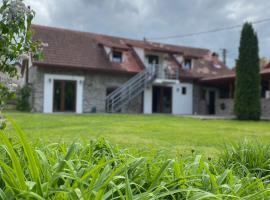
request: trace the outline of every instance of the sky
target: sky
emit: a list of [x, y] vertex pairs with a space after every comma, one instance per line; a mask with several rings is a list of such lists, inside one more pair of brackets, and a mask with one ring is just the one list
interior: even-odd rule
[[[43, 25], [59, 27], [78, 30], [137, 39], [163, 37], [174, 35], [181, 35], [191, 33], [204, 31], [241, 24], [247, 21], [254, 21], [267, 18], [270, 18], [269, 10], [270, 4], [270, 0], [169, 0], [25, 0], [25, 3], [31, 7], [36, 13], [34, 23]], [[236, 57], [237, 59], [241, 28], [220, 32], [212, 33], [183, 38], [173, 38], [162, 40], [154, 40], [154, 41], [194, 47], [207, 48], [221, 55], [221, 49], [226, 48], [228, 52], [227, 57], [227, 66], [234, 67]], [[260, 56], [270, 59], [270, 20], [269, 22], [253, 25], [259, 37]]]

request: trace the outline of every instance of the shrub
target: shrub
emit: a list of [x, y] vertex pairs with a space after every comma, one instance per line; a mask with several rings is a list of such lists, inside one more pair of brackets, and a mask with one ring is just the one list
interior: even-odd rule
[[179, 159], [164, 159], [164, 157], [158, 155], [153, 158], [138, 157], [131, 155], [126, 151], [116, 149], [104, 140], [93, 141], [89, 143], [57, 144], [59, 143], [45, 144], [42, 142], [30, 145], [26, 140], [22, 131], [14, 124], [19, 139], [11, 139], [6, 136], [4, 132], [0, 132], [0, 139], [2, 144], [0, 158], [0, 196], [4, 199], [107, 199], [212, 199], [265, 199], [270, 196], [270, 191], [267, 182], [262, 179], [254, 177], [247, 177], [241, 178], [235, 175], [234, 171], [230, 169], [219, 170], [212, 162], [204, 160], [202, 156], [198, 155]]
[[20, 111], [30, 111], [31, 109], [30, 102], [29, 104], [29, 99], [31, 95], [31, 87], [28, 85], [24, 85], [23, 87], [19, 89], [18, 94], [18, 98], [17, 109]]

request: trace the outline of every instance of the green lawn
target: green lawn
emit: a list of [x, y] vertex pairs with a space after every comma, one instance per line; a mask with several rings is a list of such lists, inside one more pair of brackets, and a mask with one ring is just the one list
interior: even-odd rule
[[[193, 149], [200, 153], [205, 153], [208, 157], [216, 153], [218, 148], [222, 148], [223, 143], [240, 141], [246, 138], [253, 140], [259, 139], [269, 143], [270, 141], [270, 122], [243, 122], [231, 120], [204, 120], [187, 118], [164, 115], [127, 115], [121, 114], [117, 115], [101, 114], [86, 115], [56, 114], [51, 115], [45, 114], [30, 114], [14, 112], [9, 112], [4, 115], [15, 120], [31, 140], [42, 139], [49, 140], [55, 142], [61, 141], [88, 140], [94, 138], [102, 137], [110, 141], [114, 144], [130, 148], [137, 148], [142, 149], [146, 148], [157, 149], [163, 149], [168, 150], [172, 153], [181, 153], [185, 154], [189, 152]], [[14, 132], [9, 125], [8, 132]]]

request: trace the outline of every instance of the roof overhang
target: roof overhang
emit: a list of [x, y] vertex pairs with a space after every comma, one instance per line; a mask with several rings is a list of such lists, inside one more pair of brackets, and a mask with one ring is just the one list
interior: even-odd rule
[[39, 67], [45, 68], [47, 67], [51, 69], [52, 68], [62, 69], [71, 70], [81, 70], [86, 71], [99, 72], [106, 73], [129, 74], [133, 75], [138, 73], [140, 72], [135, 71], [131, 71], [116, 69], [110, 69], [102, 67], [94, 67], [80, 66], [64, 65], [47, 63], [39, 62], [33, 62], [33, 65]]

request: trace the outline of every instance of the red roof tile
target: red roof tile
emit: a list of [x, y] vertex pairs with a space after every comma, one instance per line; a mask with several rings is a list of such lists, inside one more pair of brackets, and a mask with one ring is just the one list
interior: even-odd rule
[[[204, 58], [211, 52], [207, 49], [195, 48], [168, 44], [164, 44], [140, 40], [136, 40], [91, 33], [44, 26], [38, 25], [32, 25], [35, 40], [39, 40], [49, 45], [43, 49], [45, 59], [39, 62], [35, 61], [34, 64], [44, 66], [48, 65], [58, 67], [56, 66], [101, 70], [114, 71], [131, 72], [136, 73], [141, 71], [144, 66], [142, 62], [138, 57], [132, 47], [139, 47], [146, 50], [157, 51], [171, 54], [181, 54], [185, 57], [189, 57], [194, 58], [193, 68], [189, 70], [180, 69], [180, 76], [184, 77], [197, 78], [218, 76], [228, 74], [230, 74], [230, 70], [220, 62], [218, 68], [213, 65], [213, 62]], [[126, 59], [122, 64], [110, 62], [102, 45], [123, 50]], [[174, 68], [178, 65], [180, 67], [179, 63], [175, 62], [175, 60], [171, 60], [170, 63]]]

